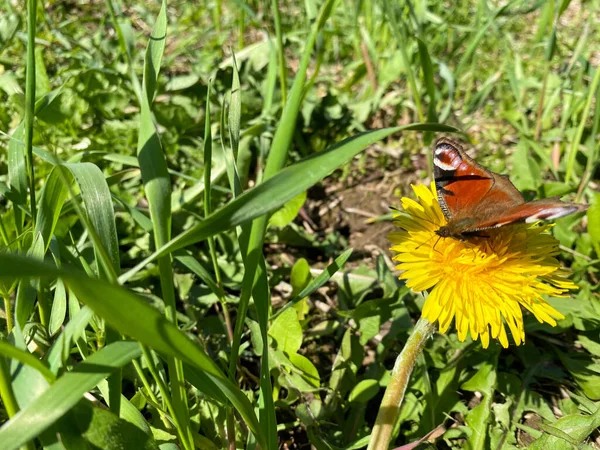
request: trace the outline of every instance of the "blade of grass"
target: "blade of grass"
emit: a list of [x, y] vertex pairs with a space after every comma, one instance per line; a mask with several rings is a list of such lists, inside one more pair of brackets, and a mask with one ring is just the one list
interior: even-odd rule
[[[86, 212], [103, 248], [108, 254], [114, 273], [120, 273], [120, 266], [119, 247], [112, 201], [110, 190], [102, 172], [94, 163], [81, 163], [75, 164], [69, 163], [64, 166], [70, 171], [79, 187]], [[103, 252], [99, 249], [95, 249], [96, 260], [99, 269], [105, 265], [100, 261]], [[107, 280], [111, 278], [107, 273], [106, 276]], [[95, 248], [99, 245], [94, 243]]]
[[[56, 157], [51, 157], [55, 166], [50, 175], [61, 179], [64, 190], [68, 192], [71, 198], [71, 205], [89, 236], [92, 242], [96, 259], [99, 263], [98, 274], [104, 274], [108, 280], [112, 281], [116, 279], [119, 270], [118, 245], [110, 192], [101, 171], [91, 163], [83, 163], [66, 165]], [[57, 186], [52, 186], [50, 192], [43, 200], [43, 211], [37, 215], [41, 223], [38, 228], [42, 236], [48, 235], [48, 239], [52, 238], [53, 231], [61, 211], [61, 205], [60, 200], [63, 195]], [[79, 186], [84, 203], [88, 209], [85, 213], [80, 205], [72, 185], [74, 181], [84, 180], [86, 185], [85, 189]], [[114, 255], [109, 257], [109, 250]]]
[[439, 76], [446, 82], [448, 89], [448, 100], [445, 106], [442, 110], [439, 116], [440, 122], [445, 122], [449, 115], [453, 105], [455, 88], [455, 81], [454, 76], [452, 72], [447, 65], [442, 62], [439, 62]]
[[[4, 356], [0, 355], [0, 398], [2, 401], [4, 408], [9, 419], [16, 415], [19, 410], [19, 406], [13, 390], [12, 388], [10, 371], [6, 360]], [[5, 344], [4, 341], [0, 341], [0, 352], [3, 350], [1, 346]]]
[[269, 59], [268, 70], [263, 95], [263, 105], [261, 115], [263, 117], [269, 116], [273, 103], [273, 99], [276, 87], [278, 63], [278, 56], [277, 49], [270, 38], [268, 39], [269, 47]]
[[[62, 173], [63, 167], [67, 168], [71, 173], [79, 187], [87, 215], [84, 223], [92, 238], [97, 268], [100, 278], [113, 282], [120, 271], [119, 247], [114, 216], [114, 211], [110, 191], [103, 174], [99, 168], [91, 163], [71, 163], [54, 167]], [[106, 400], [112, 412], [118, 414], [120, 410], [120, 404], [122, 393], [122, 372], [118, 370], [107, 379], [109, 396]], [[121, 337], [112, 328], [104, 329], [107, 343], [118, 341]], [[77, 208], [79, 217], [83, 218], [82, 212]], [[139, 376], [143, 379], [143, 373]]]
[[[211, 214], [212, 208], [211, 169], [212, 171], [212, 139], [210, 117], [210, 100], [211, 84], [209, 81], [207, 92], [205, 122], [204, 145], [204, 213], [206, 218]], [[222, 288], [221, 274], [218, 262], [214, 238], [210, 237], [208, 240], [210, 254], [214, 270], [217, 287], [218, 297], [223, 311], [223, 315], [229, 339], [231, 341], [233, 337], [233, 331], [229, 311]], [[240, 108], [234, 111], [233, 102], [230, 106], [230, 123], [232, 114], [238, 116], [238, 127], [239, 125]], [[239, 143], [239, 127], [237, 130], [237, 138], [231, 137], [232, 147], [235, 138]], [[235, 80], [237, 72], [234, 58], [234, 80]], [[228, 433], [228, 436], [234, 436], [236, 432]], [[237, 82], [238, 87], [238, 91], [237, 95], [239, 96], [239, 78]], [[234, 134], [230, 127], [230, 136]]]
[[[90, 223], [98, 238], [98, 242], [93, 242], [97, 262], [100, 272], [108, 264], [112, 269], [110, 274], [106, 274], [106, 279], [115, 278], [120, 269], [118, 241], [110, 191], [103, 174], [98, 167], [91, 163], [63, 164], [57, 160], [58, 164], [51, 171], [47, 179], [41, 194], [39, 207], [34, 233], [41, 235], [45, 244], [44, 253], [47, 251], [56, 226], [60, 217], [63, 206], [69, 194], [73, 180], [77, 182]], [[107, 255], [109, 261], [103, 261]]]
[[[236, 162], [239, 146], [240, 135], [241, 105], [241, 96], [239, 76], [236, 59], [234, 54], [232, 54], [232, 63], [233, 77], [229, 107], [228, 122], [228, 128], [225, 124], [225, 112], [227, 108], [222, 108], [220, 120], [221, 136], [221, 142], [229, 183], [234, 198], [242, 193], [242, 188]], [[225, 148], [225, 131], [227, 127], [230, 140], [230, 145], [229, 149]]]
[[[262, 429], [259, 426], [253, 408], [245, 394], [233, 383], [229, 381], [216, 364], [203, 350], [157, 310], [148, 305], [146, 301], [134, 293], [119, 286], [87, 276], [67, 268], [59, 269], [54, 266], [33, 259], [11, 254], [0, 253], [0, 266], [7, 269], [0, 272], [0, 278], [7, 279], [30, 277], [60, 277], [71, 290], [77, 295], [78, 299], [91, 308], [110, 325], [120, 332], [135, 339], [162, 354], [181, 360], [202, 371], [213, 383], [205, 389], [216, 386], [237, 410], [244, 419], [262, 447], [267, 448]], [[204, 386], [196, 386], [203, 393]], [[208, 392], [209, 396], [215, 397]]]
[[33, 162], [33, 130], [35, 111], [35, 96], [36, 80], [35, 57], [35, 42], [36, 28], [37, 6], [37, 0], [27, 0], [27, 55], [25, 103], [26, 103], [24, 136], [25, 140], [25, 152], [27, 169], [29, 176], [29, 189], [31, 216], [33, 222], [35, 222], [37, 211], [35, 193], [35, 172]]
[[[436, 90], [434, 80], [433, 65], [426, 45], [424, 41], [417, 37], [421, 66], [429, 99], [429, 103], [427, 113], [427, 121], [433, 123], [438, 121], [436, 110]], [[431, 152], [427, 152], [428, 174], [431, 179], [433, 172], [433, 158]], [[427, 131], [424, 135], [424, 141], [428, 146], [432, 141], [433, 137], [433, 133]]]
[[299, 293], [291, 300], [284, 305], [279, 311], [271, 316], [272, 321], [273, 320], [287, 309], [292, 306], [318, 289], [322, 286], [336, 273], [340, 270], [351, 255], [354, 249], [348, 249], [339, 256], [324, 270], [316, 277]]
[[246, 223], [260, 216], [274, 211], [299, 194], [315, 184], [351, 159], [370, 145], [395, 133], [402, 131], [424, 131], [457, 132], [455, 128], [439, 124], [411, 124], [405, 126], [368, 131], [346, 139], [283, 170], [272, 178], [245, 192], [225, 206], [216, 211], [205, 220], [182, 233], [134, 267], [119, 277], [119, 282], [124, 283], [158, 257], [201, 241], [208, 237]]
[[[268, 342], [267, 332], [269, 316], [270, 300], [266, 272], [262, 269], [264, 265], [262, 249], [267, 222], [267, 215], [257, 218], [252, 224], [248, 239], [247, 255], [244, 262], [245, 268], [242, 284], [242, 291], [237, 314], [229, 370], [230, 378], [235, 371], [243, 328], [251, 294], [253, 294], [262, 338], [263, 342]], [[291, 90], [289, 100], [286, 102], [279, 126], [276, 131], [263, 175], [263, 182], [268, 180], [280, 171], [286, 161], [288, 149], [294, 133], [296, 121], [299, 112], [307, 69], [318, 33], [328, 18], [335, 0], [328, 0], [322, 7], [319, 18], [313, 26]], [[273, 449], [277, 448], [277, 429], [269, 368], [268, 351], [261, 356], [260, 397], [261, 401], [259, 405], [261, 426], [266, 430], [268, 448]]]
[[[567, 157], [567, 165], [565, 177], [565, 183], [568, 184], [573, 175], [574, 166], [577, 152], [581, 143], [581, 140], [583, 133], [591, 108], [592, 102], [597, 93], [600, 80], [600, 68], [596, 68], [593, 80], [591, 84], [588, 88], [586, 100], [578, 127], [575, 136], [572, 140]], [[588, 157], [592, 157], [591, 153]]]
[[60, 174], [60, 168], [54, 167], [50, 172], [46, 180], [40, 196], [40, 207], [38, 211], [34, 231], [34, 235], [41, 235], [45, 244], [44, 255], [48, 248], [64, 204], [68, 197], [68, 192]]
[[191, 253], [183, 250], [180, 255], [178, 251], [174, 253], [174, 258], [201, 279], [215, 295], [219, 297], [224, 295], [222, 287], [218, 285], [216, 280], [213, 276], [197, 259], [193, 257]]
[[[2, 400], [6, 413], [10, 419], [18, 415], [19, 409], [19, 403], [15, 392], [13, 388], [14, 386], [15, 378], [11, 376], [11, 371], [7, 359], [0, 355], [0, 397]], [[28, 450], [35, 450], [36, 446], [33, 442], [29, 442], [21, 448]], [[20, 371], [22, 377], [24, 372], [30, 368], [25, 367], [25, 371]]]
[[236, 162], [238, 155], [240, 137], [241, 117], [241, 94], [239, 74], [235, 54], [232, 54], [233, 64], [232, 62], [233, 76], [228, 116], [229, 133], [231, 148], [233, 155], [233, 160]]
[[80, 401], [84, 393], [95, 387], [102, 380], [118, 369], [129, 363], [134, 358], [140, 356], [140, 348], [137, 342], [120, 341], [110, 344], [92, 355], [85, 361], [80, 363], [71, 371], [62, 376], [44, 392], [19, 413], [0, 428], [0, 441], [5, 449], [17, 448], [36, 437], [60, 418]]
[[396, 14], [396, 9], [393, 3], [386, 3], [386, 7], [388, 12], [387, 17], [393, 32], [396, 37], [404, 69], [407, 77], [413, 100], [417, 109], [418, 119], [423, 123], [425, 119], [421, 103], [420, 96], [416, 82], [416, 78], [412, 68], [412, 65], [409, 59], [407, 48], [408, 41], [404, 23], [399, 23]]
[[35, 355], [27, 351], [18, 348], [10, 344], [6, 341], [0, 339], [0, 355], [16, 360], [35, 369], [51, 384], [56, 378], [55, 374], [51, 371], [49, 367]]
[[[156, 92], [160, 67], [166, 43], [167, 23], [167, 2], [163, 0], [147, 46], [144, 64], [144, 71], [137, 154], [153, 226], [155, 244], [158, 249], [170, 241], [171, 229], [171, 182], [165, 156], [162, 150], [157, 130], [152, 115], [151, 108]], [[189, 450], [193, 449], [193, 437], [191, 429], [182, 363], [169, 356], [167, 359], [173, 404], [178, 423], [178, 433], [183, 447]], [[172, 260], [169, 254], [158, 259], [161, 292], [165, 307], [165, 316], [176, 325], [176, 307], [172, 268]]]
[[77, 341], [79, 337], [85, 334], [85, 329], [92, 318], [93, 312], [89, 307], [85, 306], [78, 311], [78, 313], [70, 315], [70, 319], [50, 349], [45, 355], [45, 359], [48, 363], [50, 369], [55, 376], [63, 365], [63, 362], [67, 360], [71, 346], [71, 342]]
[[[18, 287], [15, 303], [15, 323], [19, 330], [23, 329], [33, 310], [38, 289], [40, 282], [38, 279], [32, 278], [21, 280]], [[36, 234], [30, 247], [27, 252], [27, 255], [40, 261], [44, 259], [44, 239], [38, 234]], [[47, 311], [47, 306], [39, 298], [38, 307], [40, 315], [40, 321], [43, 322], [46, 318], [47, 312], [49, 318], [49, 311]]]
[[[600, 162], [599, 158], [600, 148], [597, 143], [598, 130], [600, 129], [600, 101], [597, 100], [600, 98], [600, 88], [597, 89], [596, 96], [595, 109], [593, 118], [592, 132], [590, 136], [591, 143], [590, 144], [591, 153], [588, 157], [586, 168], [577, 192], [576, 202], [579, 202], [586, 188], [589, 184], [596, 167], [597, 167]], [[588, 213], [588, 218], [591, 218], [591, 213]], [[589, 230], [592, 227], [588, 227]]]
[[117, 17], [112, 0], [105, 0], [106, 5], [114, 27], [117, 34], [120, 48], [125, 60], [134, 92], [140, 104], [142, 103], [141, 85], [135, 71], [132, 61], [132, 55], [135, 48], [135, 44], [131, 28], [131, 24], [128, 19], [121, 17]]
[[540, 90], [540, 97], [538, 103], [537, 116], [534, 137], [535, 141], [539, 141], [542, 130], [542, 118], [546, 93], [549, 74], [550, 73], [551, 61], [554, 55], [556, 48], [556, 38], [558, 22], [558, 15], [555, 20], [554, 2], [549, 2], [546, 10], [545, 11], [553, 25], [546, 47], [545, 57], [546, 63], [544, 66], [544, 71], [541, 89]]
[[[96, 166], [90, 163], [64, 164], [57, 158], [52, 155], [52, 159], [55, 164], [54, 170], [61, 179], [64, 190], [68, 191], [72, 201], [71, 204], [92, 241], [97, 267], [98, 275], [110, 282], [114, 282], [119, 271], [119, 250], [110, 191], [102, 173]], [[115, 414], [119, 414], [122, 389], [122, 377], [119, 369], [107, 379], [110, 397], [106, 399], [110, 409]], [[104, 328], [102, 323], [102, 333], [106, 343], [118, 341], [121, 336], [112, 328]], [[79, 204], [72, 187], [71, 177], [76, 180], [80, 189], [87, 213], [83, 211]], [[40, 305], [44, 303], [41, 297], [37, 299]], [[48, 214], [59, 214], [59, 210]], [[144, 379], [144, 374], [140, 372], [140, 378]]]
[[477, 32], [470, 41], [465, 51], [462, 55], [461, 59], [454, 72], [456, 78], [458, 79], [461, 75], [465, 67], [469, 62], [479, 46], [480, 42], [487, 35], [489, 27], [496, 26], [496, 18], [503, 14], [508, 9], [514, 5], [519, 0], [514, 0], [497, 9], [488, 19], [488, 20], [484, 26], [479, 28]]
[[279, 2], [276, 0], [271, 0], [271, 8], [273, 16], [273, 20], [275, 25], [275, 32], [276, 36], [278, 60], [280, 89], [281, 95], [282, 106], [284, 109], [287, 102], [287, 74], [283, 44], [283, 36], [281, 26], [281, 18], [279, 8]]
[[28, 178], [27, 165], [23, 141], [24, 137], [24, 125], [22, 122], [14, 131], [8, 145], [8, 168], [9, 182], [12, 194], [15, 228], [18, 235], [22, 233], [25, 218], [21, 207], [26, 207], [27, 201]]

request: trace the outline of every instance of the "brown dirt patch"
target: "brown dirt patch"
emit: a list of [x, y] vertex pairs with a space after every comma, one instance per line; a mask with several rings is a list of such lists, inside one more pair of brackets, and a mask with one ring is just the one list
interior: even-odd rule
[[399, 196], [409, 194], [411, 183], [419, 182], [420, 178], [414, 167], [425, 167], [425, 158], [418, 154], [410, 158], [409, 167], [402, 167], [406, 162], [392, 154], [387, 156], [386, 164], [381, 164], [381, 148], [374, 147], [368, 151], [368, 157], [361, 160], [355, 159], [347, 172], [351, 175], [339, 177], [330, 177], [322, 187], [311, 189], [305, 208], [311, 227], [319, 234], [338, 232], [348, 240], [348, 247], [355, 248], [355, 261], [357, 256], [361, 259], [371, 259], [372, 255], [382, 253], [387, 255], [389, 246], [388, 235], [395, 227], [390, 220], [372, 221], [391, 212], [390, 207], [400, 207]]

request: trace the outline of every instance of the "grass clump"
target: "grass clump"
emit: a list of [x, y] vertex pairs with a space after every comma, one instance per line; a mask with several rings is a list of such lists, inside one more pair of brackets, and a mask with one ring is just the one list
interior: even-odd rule
[[560, 219], [552, 231], [561, 244], [561, 263], [569, 267], [579, 288], [573, 299], [547, 299], [566, 318], [552, 329], [525, 315], [526, 343], [506, 350], [458, 340], [455, 332], [429, 340], [420, 358], [392, 437], [397, 446], [422, 439], [442, 448], [566, 448], [597, 443], [599, 384], [598, 260], [600, 253], [600, 218], [598, 184], [598, 36], [596, 3], [515, 1], [499, 6], [485, 2], [381, 4], [369, 1], [277, 2], [142, 2], [40, 3], [30, 0], [25, 4], [0, 6], [0, 241], [0, 292], [5, 302], [0, 327], [0, 441], [4, 448], [94, 445], [99, 448], [309, 448], [366, 448], [393, 361], [419, 318], [424, 300], [399, 281], [387, 254], [390, 210], [413, 184], [432, 177], [431, 143], [437, 134], [461, 131], [484, 166], [507, 175], [528, 198], [560, 195], [591, 205], [587, 214]]

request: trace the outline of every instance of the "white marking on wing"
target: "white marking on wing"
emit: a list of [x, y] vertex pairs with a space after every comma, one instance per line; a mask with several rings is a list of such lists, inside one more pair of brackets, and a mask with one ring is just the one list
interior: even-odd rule
[[456, 167], [449, 164], [446, 164], [444, 163], [440, 160], [436, 158], [434, 158], [434, 163], [435, 165], [443, 170], [451, 171], [455, 170]]
[[553, 207], [545, 209], [541, 211], [534, 215], [528, 217], [525, 221], [527, 223], [533, 223], [540, 220], [551, 220], [565, 216], [573, 212], [575, 210], [571, 207]]

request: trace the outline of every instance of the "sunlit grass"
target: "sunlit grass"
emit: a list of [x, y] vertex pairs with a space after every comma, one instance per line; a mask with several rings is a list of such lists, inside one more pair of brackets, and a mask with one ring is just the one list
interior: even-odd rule
[[[123, 3], [111, 0], [82, 5], [40, 4], [30, 0], [26, 5], [0, 7], [0, 124], [4, 153], [0, 153], [0, 288], [5, 319], [0, 320], [0, 442], [7, 448], [52, 446], [61, 441], [107, 448], [111, 439], [128, 448], [153, 448], [172, 440], [181, 448], [278, 448], [284, 445], [347, 448], [366, 448], [390, 365], [420, 313], [424, 299], [409, 293], [387, 266], [384, 254], [372, 259], [364, 249], [349, 249], [342, 219], [329, 230], [320, 229], [319, 209], [335, 208], [336, 198], [379, 173], [388, 184], [375, 193], [389, 203], [383, 192], [408, 192], [410, 182], [431, 176], [430, 142], [436, 134], [461, 130], [475, 148], [474, 156], [492, 170], [505, 173], [528, 196], [563, 196], [592, 205], [586, 218], [563, 219], [552, 229], [581, 290], [576, 299], [548, 299], [566, 318], [553, 333], [525, 317], [528, 342], [517, 350], [482, 352], [479, 346], [451, 335], [430, 341], [408, 392], [394, 438], [398, 445], [420, 439], [436, 428], [447, 446], [478, 449], [520, 445], [536, 437], [539, 449], [554, 446], [571, 419], [582, 431], [568, 445], [592, 442], [599, 418], [597, 297], [600, 238], [598, 62], [598, 5], [572, 2], [471, 2], [382, 5], [377, 2], [303, 2]], [[364, 150], [375, 144], [386, 151], [373, 163]], [[331, 196], [323, 202], [309, 190], [321, 184]], [[543, 425], [522, 425], [526, 413], [534, 413]], [[286, 226], [281, 229], [268, 221], [275, 211]], [[372, 204], [351, 205], [355, 211], [371, 210]], [[349, 175], [359, 183], [346, 187]], [[309, 192], [303, 209], [297, 204]]]

